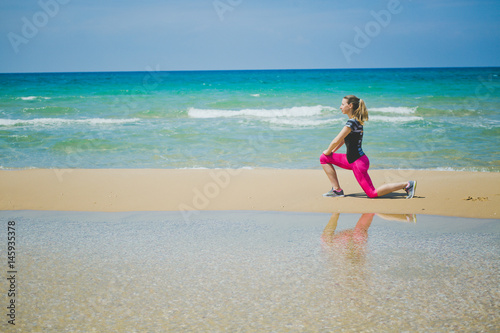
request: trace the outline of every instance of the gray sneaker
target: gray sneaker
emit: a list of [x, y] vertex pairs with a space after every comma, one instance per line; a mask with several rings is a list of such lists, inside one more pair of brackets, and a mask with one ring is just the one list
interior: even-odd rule
[[336, 192], [333, 188], [328, 192], [323, 194], [324, 197], [344, 197], [344, 193], [343, 190], [337, 191]]
[[413, 198], [416, 190], [416, 181], [408, 181], [409, 185], [405, 188], [406, 193], [407, 191], [407, 195], [406, 199], [410, 199]]

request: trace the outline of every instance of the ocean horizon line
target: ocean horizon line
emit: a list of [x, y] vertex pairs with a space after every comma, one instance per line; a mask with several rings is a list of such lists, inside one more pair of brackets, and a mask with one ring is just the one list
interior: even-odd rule
[[183, 73], [194, 72], [198, 73], [209, 72], [273, 72], [296, 71], [347, 71], [370, 70], [414, 70], [418, 69], [422, 70], [431, 69], [429, 70], [444, 69], [491, 69], [500, 68], [500, 64], [499, 66], [458, 66], [444, 67], [440, 66], [422, 67], [418, 66], [414, 67], [370, 67], [348, 68], [318, 68], [274, 69], [201, 69], [159, 70], [114, 70], [96, 71], [92, 70], [86, 71], [62, 71], [20, 72], [0, 72], [0, 75], [14, 75], [19, 74], [23, 75], [28, 74], [101, 74], [110, 73], [114, 74], [121, 73], [127, 74], [134, 73], [146, 73], [150, 72], [169, 73], [176, 73], [174, 72]]

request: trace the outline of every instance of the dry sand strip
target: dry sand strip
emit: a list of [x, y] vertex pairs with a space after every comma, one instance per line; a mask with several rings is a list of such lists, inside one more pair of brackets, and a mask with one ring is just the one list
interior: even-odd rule
[[500, 173], [445, 171], [399, 170], [374, 170], [370, 172], [375, 188], [384, 183], [411, 180], [417, 180], [416, 196], [409, 200], [405, 199], [405, 191], [397, 192], [381, 198], [369, 199], [362, 191], [351, 171], [339, 170], [339, 179], [346, 194], [345, 198], [325, 198], [321, 196], [331, 188], [323, 170], [254, 169], [81, 169], [32, 169], [28, 170], [0, 170], [0, 210], [41, 210], [115, 212], [126, 211], [180, 211], [186, 214], [202, 210], [250, 210], [273, 211], [365, 213], [421, 214], [485, 218], [498, 218], [500, 203]]

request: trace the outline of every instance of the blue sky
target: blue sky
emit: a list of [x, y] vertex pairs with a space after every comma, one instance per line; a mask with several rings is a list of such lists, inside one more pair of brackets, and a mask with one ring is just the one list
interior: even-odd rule
[[142, 71], [150, 69], [161, 70], [218, 70], [251, 69], [436, 67], [500, 66], [500, 0], [494, 0], [356, 0], [348, 1], [326, 0], [162, 0], [2, 0], [0, 7], [0, 72]]

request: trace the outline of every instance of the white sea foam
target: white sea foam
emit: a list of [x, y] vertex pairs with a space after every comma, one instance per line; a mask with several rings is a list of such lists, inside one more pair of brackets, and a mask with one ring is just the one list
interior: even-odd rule
[[427, 170], [431, 170], [442, 171], [463, 172], [490, 172], [494, 171], [494, 170], [484, 167], [439, 167], [435, 168], [431, 168]]
[[270, 118], [283, 117], [308, 117], [320, 115], [323, 110], [331, 111], [334, 108], [318, 105], [316, 106], [311, 106], [295, 107], [279, 109], [252, 109], [232, 110], [210, 109], [203, 109], [189, 108], [188, 113], [189, 117], [194, 118], [217, 118], [240, 117]]
[[38, 169], [38, 168], [33, 166], [21, 167], [5, 167], [1, 165], [0, 166], [0, 170], [27, 170]]
[[[345, 120], [337, 118], [325, 119], [321, 116], [324, 111], [334, 111], [332, 107], [319, 105], [315, 106], [307, 106], [278, 109], [251, 109], [233, 110], [211, 109], [204, 109], [190, 108], [187, 115], [192, 118], [228, 118], [232, 117], [237, 118], [256, 118], [269, 123], [277, 125], [297, 127], [310, 127], [319, 126], [337, 123]], [[374, 111], [375, 115], [370, 115], [370, 120], [378, 122], [386, 122], [399, 123], [420, 121], [424, 118], [417, 116], [412, 116], [416, 110], [416, 107], [412, 108], [406, 107], [386, 107], [382, 108], [374, 108], [369, 111]], [[376, 115], [378, 113], [383, 115]]]
[[43, 99], [50, 99], [50, 97], [33, 96], [28, 96], [26, 97], [20, 97], [20, 99], [24, 100], [28, 100]]
[[382, 113], [401, 114], [414, 114], [417, 108], [418, 107], [382, 107], [380, 108], [368, 108], [369, 112], [378, 112]]
[[125, 119], [107, 119], [101, 118], [79, 119], [48, 118], [37, 118], [35, 119], [30, 119], [26, 120], [22, 119], [0, 119], [0, 126], [15, 126], [19, 125], [46, 126], [57, 126], [61, 125], [82, 124], [96, 125], [107, 124], [119, 124], [136, 122], [141, 120], [137, 118]]
[[344, 123], [346, 119], [326, 119], [318, 120], [303, 118], [294, 118], [290, 119], [284, 118], [272, 118], [266, 121], [270, 123], [276, 125], [296, 127], [315, 127], [334, 124], [339, 123]]
[[369, 119], [370, 121], [383, 122], [401, 123], [405, 122], [409, 122], [420, 121], [424, 119], [422, 117], [414, 116], [395, 117], [391, 116], [383, 116], [373, 115], [375, 116], [370, 116]]

